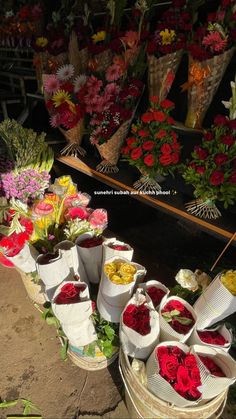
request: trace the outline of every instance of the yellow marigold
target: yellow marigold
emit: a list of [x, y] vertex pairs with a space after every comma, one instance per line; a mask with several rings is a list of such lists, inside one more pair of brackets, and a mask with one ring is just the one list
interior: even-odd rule
[[71, 97], [69, 93], [63, 90], [58, 90], [52, 97], [52, 101], [54, 102], [54, 106], [57, 108], [58, 107], [63, 103], [67, 102], [68, 104], [72, 104], [71, 99]]
[[236, 296], [236, 270], [230, 270], [225, 273], [221, 275], [221, 281], [222, 283], [228, 290], [232, 295]]
[[172, 43], [175, 39], [176, 38], [176, 34], [174, 30], [165, 29], [165, 30], [160, 31], [160, 35], [162, 39], [162, 41], [161, 39], [162, 45], [168, 45]]
[[106, 37], [106, 32], [104, 31], [100, 31], [98, 32], [92, 36], [93, 42], [96, 43], [102, 41], [104, 41]]
[[38, 47], [42, 47], [42, 48], [46, 47], [48, 43], [48, 39], [45, 37], [38, 37], [35, 42]]

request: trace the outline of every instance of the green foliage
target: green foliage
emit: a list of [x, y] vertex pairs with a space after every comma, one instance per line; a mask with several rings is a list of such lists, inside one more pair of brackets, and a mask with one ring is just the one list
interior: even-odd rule
[[181, 287], [181, 285], [177, 284], [170, 290], [170, 295], [175, 295], [185, 300], [191, 305], [193, 305], [201, 294], [201, 289], [200, 286], [198, 290], [193, 292], [194, 291], [189, 290], [186, 288]]
[[179, 310], [173, 310], [169, 312], [166, 312], [162, 313], [162, 317], [166, 320], [165, 321], [169, 323], [170, 322], [174, 319], [178, 320], [179, 323], [184, 325], [188, 325], [192, 323], [192, 319], [191, 319], [184, 317], [179, 316], [180, 312]]
[[52, 325], [56, 327], [58, 336], [60, 340], [62, 346], [60, 350], [60, 356], [63, 361], [67, 360], [68, 340], [65, 335], [59, 321], [55, 316], [52, 310], [50, 302], [49, 304], [48, 302], [47, 306], [41, 315], [42, 319], [46, 321], [47, 324], [51, 326]]
[[22, 415], [7, 415], [7, 418], [15, 419], [19, 418], [23, 418], [27, 417], [33, 419], [35, 418], [42, 419], [42, 416], [40, 415], [31, 415], [32, 410], [33, 411], [40, 412], [40, 409], [34, 404], [29, 400], [22, 398], [19, 399], [10, 401], [4, 401], [0, 403], [0, 408], [9, 408], [17, 405], [19, 401], [20, 402], [21, 402], [23, 408], [23, 412]]

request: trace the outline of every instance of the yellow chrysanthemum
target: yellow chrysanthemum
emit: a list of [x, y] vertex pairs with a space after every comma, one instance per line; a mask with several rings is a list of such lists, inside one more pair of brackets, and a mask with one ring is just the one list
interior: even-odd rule
[[175, 39], [176, 38], [176, 34], [174, 30], [164, 29], [166, 30], [160, 31], [160, 35], [162, 39], [162, 41], [161, 39], [162, 45], [168, 45], [172, 43]]
[[53, 95], [52, 100], [54, 102], [54, 106], [57, 108], [58, 107], [62, 104], [66, 102], [69, 104], [71, 103], [72, 105], [71, 98], [71, 97], [69, 93], [63, 90], [59, 90]]
[[221, 281], [222, 283], [228, 290], [232, 295], [236, 296], [236, 270], [229, 270], [221, 276]]
[[72, 185], [72, 180], [70, 176], [66, 175], [64, 176], [62, 176], [57, 179], [57, 184], [61, 186], [67, 188], [71, 183]]
[[92, 36], [93, 42], [95, 43], [105, 40], [106, 36], [106, 32], [104, 31], [100, 31], [98, 32]]
[[48, 39], [45, 37], [38, 37], [35, 42], [38, 47], [42, 47], [42, 48], [46, 47], [48, 43]]
[[71, 196], [69, 195], [73, 195], [77, 193], [77, 189], [75, 185], [72, 184], [68, 186], [66, 193], [66, 195]]

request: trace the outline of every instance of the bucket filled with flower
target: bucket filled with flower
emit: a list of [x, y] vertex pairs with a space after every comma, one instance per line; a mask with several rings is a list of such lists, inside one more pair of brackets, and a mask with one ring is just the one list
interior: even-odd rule
[[144, 192], [147, 191], [160, 191], [161, 187], [158, 182], [157, 177], [159, 175], [164, 176], [173, 173], [180, 159], [180, 146], [177, 135], [172, 126], [174, 121], [169, 115], [175, 104], [167, 99], [159, 102], [158, 98], [155, 96], [151, 98], [150, 106], [137, 122], [138, 123], [132, 125], [132, 136], [127, 139], [122, 151], [123, 159], [127, 161], [130, 165], [138, 168], [142, 175], [140, 179], [133, 184], [134, 188]]

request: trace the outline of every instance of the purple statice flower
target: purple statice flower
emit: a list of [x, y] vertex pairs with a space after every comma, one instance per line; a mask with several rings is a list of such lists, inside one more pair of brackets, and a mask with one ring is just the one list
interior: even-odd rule
[[5, 156], [0, 156], [0, 197], [5, 196], [5, 194], [2, 182], [2, 174], [11, 172], [14, 168], [14, 162], [10, 160]]
[[40, 172], [33, 169], [25, 169], [18, 173], [11, 172], [7, 173], [3, 173], [1, 176], [1, 182], [4, 195], [7, 199], [16, 198], [26, 203], [30, 203], [35, 199], [39, 198], [49, 186], [50, 175], [46, 171]]

